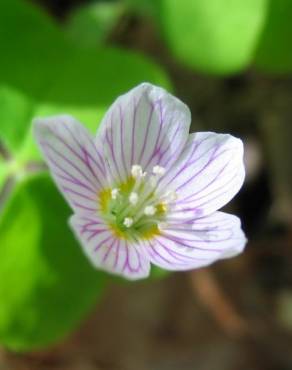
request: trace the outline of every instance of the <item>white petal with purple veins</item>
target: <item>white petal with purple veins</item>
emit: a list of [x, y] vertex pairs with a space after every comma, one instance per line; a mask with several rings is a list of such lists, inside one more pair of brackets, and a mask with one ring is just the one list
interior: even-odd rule
[[95, 145], [93, 139], [84, 127], [70, 116], [57, 116], [44, 119], [36, 119], [34, 122], [35, 135], [57, 185], [73, 209], [78, 213], [96, 212], [98, 207], [97, 196], [98, 191], [104, 187], [106, 183], [106, 168], [103, 159]]
[[126, 94], [118, 98], [109, 109], [101, 124], [96, 140], [103, 143], [105, 150], [105, 156], [111, 170], [112, 177], [118, 181], [122, 181], [126, 179], [130, 172], [131, 166], [136, 164], [141, 165], [144, 171], [150, 171], [155, 166], [159, 165], [168, 169], [178, 158], [187, 141], [190, 122], [190, 112], [187, 106], [163, 89], [147, 83], [143, 83]]
[[241, 253], [246, 243], [246, 239], [241, 229], [239, 218], [222, 212], [216, 212], [212, 215], [194, 220], [191, 222], [183, 224], [171, 224], [164, 229], [161, 235], [152, 240], [145, 242], [145, 248], [148, 252], [151, 262], [163, 268], [171, 270], [186, 270], [200, 267], [208, 265], [219, 259], [231, 257]]
[[207, 215], [219, 209], [231, 200], [239, 190], [243, 183], [245, 174], [243, 162], [243, 145], [241, 140], [229, 135], [207, 132], [191, 134], [188, 142], [178, 162], [161, 181], [161, 188], [169, 187], [177, 193], [179, 199], [173, 211], [179, 217], [180, 213], [184, 218], [186, 212], [192, 213], [197, 216]]
[[208, 265], [217, 260], [233, 256], [243, 251], [246, 241], [238, 217], [217, 211], [237, 193], [244, 181], [243, 146], [241, 141], [233, 136], [206, 132], [189, 135], [190, 111], [183, 103], [163, 89], [147, 83], [143, 83], [117, 99], [106, 114], [95, 139], [72, 117], [62, 116], [36, 120], [34, 129], [38, 143], [58, 187], [71, 206], [75, 213], [70, 220], [70, 225], [89, 259], [95, 267], [132, 279], [146, 278], [149, 274], [151, 263], [170, 270], [186, 270]]
[[150, 271], [150, 263], [147, 257], [143, 246], [118, 237], [113, 232], [104, 221], [94, 215], [86, 216], [81, 216], [74, 214], [70, 220], [70, 224], [75, 234], [80, 241], [86, 255], [87, 255], [94, 266], [115, 274], [122, 275], [130, 279], [144, 278], [148, 276]]

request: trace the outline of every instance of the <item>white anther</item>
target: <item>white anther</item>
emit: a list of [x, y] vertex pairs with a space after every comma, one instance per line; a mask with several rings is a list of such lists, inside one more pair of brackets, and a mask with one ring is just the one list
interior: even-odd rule
[[156, 212], [156, 208], [153, 206], [146, 206], [144, 210], [144, 214], [148, 216], [153, 216]]
[[135, 178], [140, 178], [144, 175], [143, 172], [142, 167], [139, 165], [133, 165], [131, 169], [131, 173], [134, 178], [137, 179]]
[[158, 165], [157, 165], [153, 167], [153, 171], [152, 169], [153, 174], [157, 175], [162, 176], [164, 175], [166, 171], [165, 168]]
[[111, 190], [111, 198], [114, 200], [116, 200], [119, 194], [120, 190], [121, 189], [115, 188]]
[[133, 219], [129, 217], [126, 217], [123, 222], [123, 223], [127, 228], [131, 227], [133, 223]]
[[138, 202], [139, 197], [137, 193], [135, 192], [131, 192], [129, 197], [129, 201], [132, 205], [136, 205]]

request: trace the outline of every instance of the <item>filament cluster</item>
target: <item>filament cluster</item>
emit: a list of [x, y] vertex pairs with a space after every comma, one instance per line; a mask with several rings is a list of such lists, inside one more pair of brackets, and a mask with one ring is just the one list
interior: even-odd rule
[[177, 194], [172, 191], [160, 191], [158, 185], [160, 179], [165, 173], [165, 168], [157, 165], [153, 167], [151, 173], [147, 173], [140, 165], [133, 165], [131, 168], [131, 175], [125, 183], [120, 184], [101, 194], [100, 198], [104, 216], [112, 227], [120, 236], [137, 241], [141, 238], [148, 238], [160, 232], [161, 227], [165, 222], [166, 217], [173, 203], [177, 198]]

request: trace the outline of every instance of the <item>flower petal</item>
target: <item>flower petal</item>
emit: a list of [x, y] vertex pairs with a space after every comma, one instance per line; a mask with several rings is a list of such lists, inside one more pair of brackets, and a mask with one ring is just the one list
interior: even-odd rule
[[194, 220], [184, 224], [170, 225], [169, 228], [163, 230], [161, 235], [152, 240], [147, 241], [145, 247], [152, 263], [168, 270], [185, 270], [192, 269], [208, 265], [220, 259], [232, 257], [242, 252], [246, 243], [246, 239], [241, 227], [239, 218], [235, 216], [221, 212], [215, 212], [213, 215]]
[[165, 175], [160, 184], [161, 189], [170, 188], [177, 192], [178, 200], [173, 212], [181, 213], [184, 217], [185, 211], [201, 217], [212, 213], [220, 208], [230, 201], [239, 190], [243, 183], [245, 174], [243, 160], [243, 145], [241, 140], [229, 135], [206, 132], [191, 134], [189, 140], [181, 155], [177, 165]]
[[120, 238], [115, 235], [104, 222], [95, 215], [81, 216], [75, 214], [70, 219], [70, 224], [76, 236], [80, 241], [86, 255], [87, 255], [94, 266], [114, 274], [121, 275], [132, 280], [144, 278], [148, 276], [150, 271], [150, 263], [144, 251], [143, 247]]
[[34, 123], [34, 131], [38, 144], [51, 171], [57, 185], [60, 190], [73, 209], [77, 212], [81, 213], [96, 212], [98, 207], [97, 194], [100, 189], [105, 186], [106, 176], [106, 170], [104, 162], [92, 138], [85, 128], [70, 116], [58, 116], [44, 119], [36, 119]]
[[148, 83], [143, 83], [126, 94], [119, 97], [112, 105], [102, 121], [97, 137], [98, 141], [103, 143], [105, 155], [111, 171], [112, 177], [117, 181], [123, 181], [129, 176], [132, 165], [137, 164], [142, 166], [143, 170], [147, 171], [152, 170], [153, 165], [158, 165], [169, 168], [179, 156], [187, 141], [190, 123], [190, 112], [187, 106], [161, 88], [152, 85]]

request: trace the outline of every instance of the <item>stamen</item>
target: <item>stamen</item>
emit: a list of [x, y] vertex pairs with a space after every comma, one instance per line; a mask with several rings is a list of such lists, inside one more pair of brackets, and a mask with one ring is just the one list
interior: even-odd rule
[[162, 176], [164, 175], [166, 171], [164, 167], [157, 165], [155, 166], [154, 166], [152, 171], [153, 173], [153, 174], [157, 175]]
[[126, 217], [123, 222], [123, 223], [127, 228], [131, 227], [133, 223], [133, 219], [129, 217]]
[[158, 177], [155, 175], [153, 175], [149, 177], [149, 181], [152, 188], [155, 188], [157, 185], [158, 181]]
[[139, 165], [132, 165], [131, 172], [132, 175], [134, 179], [140, 178], [146, 175], [146, 172], [143, 172], [142, 167]]
[[131, 169], [131, 173], [133, 178], [136, 180], [133, 187], [132, 192], [137, 192], [139, 189], [142, 182], [142, 179], [148, 174], [145, 172], [143, 172], [142, 167], [139, 165], [133, 165]]
[[135, 237], [147, 235], [148, 231], [154, 235], [157, 231], [157, 227], [162, 230], [169, 227], [168, 223], [169, 211], [172, 216], [173, 202], [177, 199], [177, 195], [174, 191], [166, 189], [162, 187], [157, 187], [161, 178], [166, 172], [165, 168], [158, 165], [154, 166], [149, 174], [144, 171], [141, 165], [135, 164], [131, 166], [131, 175], [125, 185], [114, 187], [110, 190], [110, 195], [112, 200], [109, 207], [109, 216], [110, 222], [114, 222], [121, 232]]
[[157, 165], [153, 167], [152, 171], [153, 175], [150, 176], [149, 179], [150, 184], [152, 188], [155, 188], [157, 185], [159, 178], [164, 175], [166, 171], [165, 168], [158, 165]]
[[144, 214], [148, 216], [153, 216], [156, 212], [156, 208], [153, 206], [146, 206], [144, 210]]
[[137, 193], [135, 192], [131, 192], [130, 196], [129, 197], [129, 201], [132, 205], [136, 205], [138, 202], [139, 197]]
[[111, 198], [114, 200], [116, 200], [119, 194], [120, 190], [121, 189], [115, 188], [114, 187], [111, 191]]

